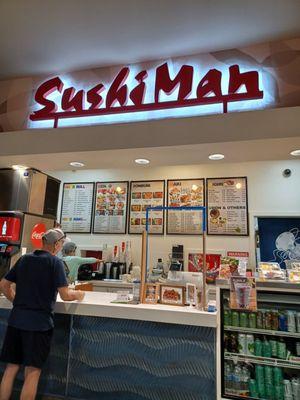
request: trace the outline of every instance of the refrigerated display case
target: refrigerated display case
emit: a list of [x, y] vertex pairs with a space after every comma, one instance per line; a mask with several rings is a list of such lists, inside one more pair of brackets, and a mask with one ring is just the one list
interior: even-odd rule
[[229, 298], [230, 294], [229, 285], [219, 288], [220, 324], [220, 347], [221, 355], [220, 362], [221, 376], [220, 389], [222, 399], [246, 399], [287, 400], [300, 400], [300, 284], [267, 282], [265, 283], [257, 282], [257, 311], [253, 312], [230, 310], [229, 305]]

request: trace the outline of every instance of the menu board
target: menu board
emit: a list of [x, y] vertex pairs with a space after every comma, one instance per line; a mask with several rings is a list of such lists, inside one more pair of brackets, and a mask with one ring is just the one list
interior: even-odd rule
[[128, 187], [128, 181], [124, 182], [96, 182], [96, 196], [94, 220], [93, 233], [106, 233], [122, 234], [126, 233], [127, 213]]
[[248, 219], [247, 184], [247, 177], [241, 177], [233, 178], [211, 178], [207, 179], [207, 218], [208, 222], [207, 231], [209, 235], [223, 235], [248, 236]]
[[93, 203], [94, 183], [65, 183], [63, 187], [63, 193], [61, 215], [61, 220], [62, 230], [67, 233], [91, 233], [91, 224]]
[[[153, 207], [164, 206], [165, 200], [165, 184], [164, 180], [159, 180], [155, 181], [147, 181], [131, 182], [130, 206], [129, 221], [129, 233], [134, 234], [141, 234], [146, 228], [146, 209], [149, 207]], [[153, 234], [164, 234], [164, 211], [150, 211], [149, 214], [148, 228], [148, 233]]]
[[[184, 179], [180, 180], [168, 180], [167, 189], [168, 193], [167, 197], [168, 199], [168, 207], [193, 207], [204, 206], [205, 202], [204, 179]], [[202, 228], [203, 212], [199, 210], [192, 211], [188, 210], [178, 211], [168, 210], [167, 215], [167, 234], [173, 234], [190, 235], [202, 233]]]

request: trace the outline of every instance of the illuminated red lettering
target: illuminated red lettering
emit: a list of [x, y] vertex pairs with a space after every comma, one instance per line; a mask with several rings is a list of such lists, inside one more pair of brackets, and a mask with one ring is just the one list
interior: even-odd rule
[[129, 98], [130, 96], [130, 98], [136, 106], [143, 104], [144, 100], [146, 85], [144, 81], [147, 77], [148, 76], [147, 71], [144, 70], [135, 76], [135, 78], [139, 83], [131, 92]]
[[125, 81], [129, 73], [129, 69], [128, 67], [124, 67], [118, 74], [111, 85], [109, 90], [108, 91], [106, 99], [106, 107], [109, 108], [113, 106], [117, 101], [119, 102], [120, 106], [122, 106], [126, 105], [127, 101], [127, 96], [128, 90], [127, 85], [124, 84]]
[[155, 95], [155, 103], [159, 103], [159, 95], [161, 90], [170, 95], [176, 88], [179, 84], [178, 100], [179, 102], [187, 98], [190, 93], [192, 88], [193, 76], [193, 66], [183, 65], [180, 70], [176, 76], [172, 81], [169, 74], [168, 64], [164, 63], [156, 69]]
[[248, 72], [240, 73], [239, 66], [237, 65], [233, 65], [229, 67], [230, 76], [229, 81], [228, 94], [232, 94], [237, 93], [238, 89], [243, 85], [245, 85], [247, 94], [250, 96], [257, 96], [259, 92], [259, 77], [257, 71], [252, 71]]
[[44, 107], [34, 113], [41, 118], [47, 116], [52, 113], [55, 113], [58, 107], [54, 101], [47, 99], [47, 96], [56, 90], [59, 92], [61, 92], [63, 88], [63, 83], [59, 77], [55, 77], [45, 82], [39, 86], [35, 95], [35, 101]]
[[202, 98], [207, 97], [211, 94], [213, 93], [217, 98], [221, 98], [222, 96], [221, 84], [222, 74], [219, 70], [215, 69], [211, 69], [213, 70], [209, 70], [207, 74], [202, 78], [198, 85], [197, 90], [197, 98]]
[[63, 110], [68, 111], [73, 110], [77, 111], [81, 111], [83, 110], [83, 106], [84, 90], [79, 90], [75, 95], [76, 90], [73, 86], [69, 88], [65, 89], [63, 94], [62, 97], [61, 106]]
[[103, 84], [98, 84], [87, 92], [87, 101], [92, 105], [88, 108], [91, 110], [98, 109], [99, 107], [103, 102], [103, 98], [100, 94], [105, 88]]

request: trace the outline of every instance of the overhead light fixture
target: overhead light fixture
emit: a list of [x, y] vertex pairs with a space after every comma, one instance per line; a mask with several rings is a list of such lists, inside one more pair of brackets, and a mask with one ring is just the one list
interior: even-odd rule
[[84, 167], [85, 165], [84, 163], [75, 161], [73, 162], [68, 163], [73, 167], [78, 167], [76, 168]]
[[28, 167], [23, 165], [12, 165], [12, 168], [15, 170], [24, 170], [28, 169]]
[[212, 154], [207, 157], [211, 160], [220, 160], [225, 158], [226, 157], [222, 154]]
[[295, 151], [292, 151], [291, 150], [290, 155], [295, 156], [300, 156], [300, 150], [293, 150]]
[[151, 162], [147, 159], [143, 159], [141, 158], [139, 159], [135, 159], [135, 163], [141, 165], [146, 165], [150, 163]]

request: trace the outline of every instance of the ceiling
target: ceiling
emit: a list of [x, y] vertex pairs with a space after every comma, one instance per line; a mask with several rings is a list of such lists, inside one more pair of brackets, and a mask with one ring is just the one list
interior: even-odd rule
[[[79, 161], [85, 163], [84, 169], [115, 169], [156, 167], [176, 165], [187, 165], [209, 163], [227, 163], [255, 161], [260, 161], [298, 159], [289, 155], [292, 150], [300, 149], [300, 137], [292, 137], [294, 138], [270, 139], [233, 142], [200, 144], [198, 145], [174, 146], [114, 150], [60, 153], [56, 154], [34, 154], [7, 156], [0, 157], [0, 167], [9, 167], [15, 164], [20, 164], [39, 169], [43, 171], [66, 170], [75, 170], [68, 163], [72, 161]], [[209, 161], [207, 156], [213, 153], [224, 153], [225, 159], [221, 161]], [[134, 163], [135, 158], [146, 158], [151, 161], [149, 166], [139, 166]]]
[[169, 0], [157, 1], [141, 0], [53, 0], [49, 1], [31, 0], [0, 0], [0, 79], [30, 75], [64, 72], [98, 66], [132, 63], [144, 60], [157, 59], [202, 52], [220, 50], [262, 42], [300, 36], [300, 0]]

